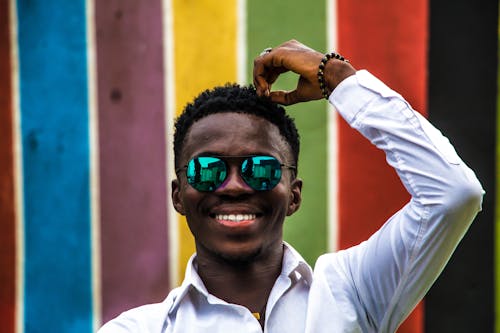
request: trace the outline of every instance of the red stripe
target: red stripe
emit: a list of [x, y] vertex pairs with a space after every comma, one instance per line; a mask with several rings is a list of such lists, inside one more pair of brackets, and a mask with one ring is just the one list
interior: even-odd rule
[[[423, 0], [355, 0], [338, 0], [338, 29], [339, 51], [351, 60], [356, 69], [367, 69], [406, 98], [414, 108], [426, 114], [427, 65], [428, 9], [427, 2]], [[408, 201], [409, 197], [393, 170], [386, 164], [384, 155], [342, 121], [339, 121], [339, 242], [341, 249], [356, 244], [367, 238]], [[420, 306], [397, 332], [414, 333], [423, 331], [423, 308]]]
[[0, 254], [0, 321], [4, 333], [15, 332], [16, 296], [16, 238], [15, 234], [16, 220], [14, 193], [14, 170], [13, 137], [13, 111], [11, 77], [10, 41], [9, 24], [9, 1], [0, 1], [0, 124], [0, 131], [1, 135], [0, 146], [0, 218], [2, 229], [0, 233], [0, 242], [2, 250]]
[[169, 287], [168, 249], [167, 236], [166, 145], [165, 133], [162, 37], [162, 13], [161, 0], [147, 1], [124, 0], [120, 1], [96, 1], [96, 10], [99, 143], [101, 216], [102, 282], [102, 320], [107, 321], [126, 309], [147, 303], [162, 301], [167, 294]]

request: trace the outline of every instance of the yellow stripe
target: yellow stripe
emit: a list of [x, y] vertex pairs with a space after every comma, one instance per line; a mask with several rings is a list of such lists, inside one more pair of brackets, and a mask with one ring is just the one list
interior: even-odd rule
[[[174, 45], [175, 85], [176, 115], [180, 113], [187, 102], [191, 101], [200, 91], [229, 82], [235, 82], [237, 78], [237, 0], [172, 0], [173, 17]], [[182, 281], [187, 261], [194, 251], [194, 245], [191, 234], [188, 228], [184, 217], [179, 217], [178, 221], [179, 241], [178, 282]]]

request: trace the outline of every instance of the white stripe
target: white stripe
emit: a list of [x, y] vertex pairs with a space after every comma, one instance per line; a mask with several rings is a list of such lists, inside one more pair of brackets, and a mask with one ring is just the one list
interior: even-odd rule
[[237, 5], [237, 43], [236, 41], [237, 49], [237, 80], [239, 84], [246, 84], [247, 82], [247, 42], [247, 12], [246, 10], [247, 4], [246, 0], [238, 0]]
[[[338, 250], [338, 208], [339, 204], [338, 195], [338, 125], [337, 121], [338, 117], [336, 110], [328, 103], [327, 117], [328, 125], [327, 133], [328, 137], [328, 158], [327, 162], [328, 178], [328, 201], [327, 210], [328, 222], [327, 226], [328, 230], [328, 251], [333, 252]], [[327, 50], [334, 50], [338, 47], [337, 36], [337, 0], [326, 0], [327, 20]]]
[[93, 331], [95, 331], [102, 325], [101, 270], [101, 252], [100, 207], [99, 153], [98, 113], [97, 100], [97, 82], [96, 75], [97, 71], [96, 60], [95, 21], [94, 2], [91, 0], [86, 0], [86, 29], [87, 51], [87, 75], [89, 130], [90, 181], [91, 237], [91, 243], [92, 296], [93, 318]]
[[15, 184], [14, 185], [14, 194], [16, 218], [16, 291], [16, 332], [20, 333], [24, 332], [24, 235], [24, 230], [23, 169], [21, 127], [20, 90], [19, 76], [20, 74], [19, 65], [18, 32], [17, 9], [15, 0], [9, 0], [10, 27], [11, 65], [11, 77], [13, 117], [14, 169]]
[[171, 202], [171, 181], [175, 178], [173, 151], [173, 140], [175, 112], [175, 82], [174, 51], [173, 14], [172, 0], [163, 0], [162, 3], [164, 23], [163, 26], [163, 37], [164, 69], [165, 77], [164, 81], [165, 91], [164, 95], [166, 101], [165, 105], [166, 109], [165, 123], [166, 133], [167, 152], [166, 156], [167, 190], [167, 198], [166, 202], [168, 214], [168, 233], [169, 247], [168, 251], [169, 257], [170, 287], [174, 287], [179, 284], [178, 277], [179, 269], [178, 265], [179, 247], [179, 243], [178, 218]]

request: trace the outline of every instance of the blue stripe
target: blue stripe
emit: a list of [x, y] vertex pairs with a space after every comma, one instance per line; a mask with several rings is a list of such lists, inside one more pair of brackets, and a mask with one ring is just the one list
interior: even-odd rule
[[20, 91], [23, 156], [25, 256], [24, 291], [24, 331], [28, 333], [35, 332], [92, 332], [92, 310], [90, 228], [90, 178], [86, 51], [86, 21], [84, 0], [59, 1], [55, 0], [17, 0], [20, 77]]

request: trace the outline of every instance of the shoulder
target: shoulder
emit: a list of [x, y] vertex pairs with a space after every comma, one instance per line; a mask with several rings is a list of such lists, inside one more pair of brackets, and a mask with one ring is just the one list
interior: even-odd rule
[[364, 268], [363, 261], [363, 256], [366, 251], [367, 241], [364, 241], [359, 244], [346, 249], [339, 250], [333, 253], [327, 253], [319, 256], [315, 263], [313, 271], [314, 277], [314, 282], [317, 283], [320, 281], [327, 284], [329, 289], [338, 291], [345, 290], [351, 291], [355, 286], [354, 280], [359, 277], [357, 273], [359, 268]]
[[106, 323], [97, 333], [120, 333], [145, 332], [160, 331], [168, 311], [163, 302], [155, 304], [150, 304], [135, 308], [124, 312], [114, 319]]
[[132, 333], [161, 332], [166, 321], [166, 318], [172, 305], [173, 290], [164, 301], [160, 303], [149, 304], [131, 309], [122, 313], [117, 317], [108, 322], [98, 330], [98, 333]]

